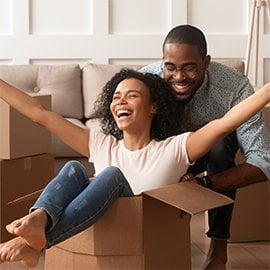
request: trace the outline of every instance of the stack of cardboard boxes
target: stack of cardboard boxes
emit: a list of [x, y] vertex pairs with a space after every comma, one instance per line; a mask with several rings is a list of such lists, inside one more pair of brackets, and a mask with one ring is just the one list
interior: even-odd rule
[[[1, 226], [0, 233], [0, 242], [7, 241], [13, 237], [5, 230], [5, 225], [9, 223], [13, 220], [27, 214], [29, 209], [48, 181], [53, 177], [54, 171], [54, 157], [50, 154], [51, 150], [51, 135], [42, 127], [28, 119], [10, 107], [7, 103], [0, 99], [0, 203], [0, 222]], [[35, 98], [47, 109], [51, 108], [51, 95], [36, 95]]]

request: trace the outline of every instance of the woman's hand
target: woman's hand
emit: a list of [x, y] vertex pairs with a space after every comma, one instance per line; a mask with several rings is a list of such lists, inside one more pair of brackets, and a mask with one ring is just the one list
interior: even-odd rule
[[183, 175], [179, 180], [179, 182], [193, 182], [197, 184], [199, 184], [199, 182], [198, 182], [196, 177], [191, 173], [187, 173]]
[[180, 178], [179, 182], [194, 182], [192, 183], [198, 184], [204, 187], [211, 189], [213, 189], [213, 184], [211, 180], [208, 176], [199, 177], [195, 177], [192, 173], [187, 173]]

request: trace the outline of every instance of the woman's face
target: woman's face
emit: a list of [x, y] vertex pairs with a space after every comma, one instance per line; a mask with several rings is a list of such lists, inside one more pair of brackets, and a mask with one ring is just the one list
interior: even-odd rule
[[110, 107], [112, 113], [118, 127], [118, 128], [124, 132], [135, 133], [148, 132], [150, 133], [151, 124], [153, 116], [155, 113], [155, 109], [154, 105], [151, 100], [149, 90], [142, 81], [134, 78], [130, 78], [124, 80], [119, 83], [115, 91]]

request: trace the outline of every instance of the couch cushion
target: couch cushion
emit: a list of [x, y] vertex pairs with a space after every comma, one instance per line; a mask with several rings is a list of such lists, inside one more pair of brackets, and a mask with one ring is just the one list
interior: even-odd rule
[[244, 65], [245, 67], [244, 61], [238, 60], [221, 59], [213, 59], [213, 61], [218, 62], [235, 69], [243, 73], [244, 73]]
[[17, 87], [25, 91], [44, 93], [52, 95], [52, 110], [60, 114], [65, 117], [70, 117], [80, 119], [83, 117], [82, 99], [81, 80], [81, 70], [79, 65], [10, 65], [0, 66], [0, 78]]
[[93, 107], [94, 103], [98, 96], [101, 92], [104, 86], [111, 78], [114, 74], [118, 72], [122, 68], [126, 67], [128, 68], [139, 69], [142, 65], [125, 65], [105, 64], [89, 64], [84, 67], [82, 72], [83, 84], [84, 109], [84, 116], [88, 119], [93, 111]]

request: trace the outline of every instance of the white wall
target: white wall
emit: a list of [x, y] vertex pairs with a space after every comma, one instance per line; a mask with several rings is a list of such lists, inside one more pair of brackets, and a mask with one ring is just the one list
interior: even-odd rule
[[[0, 0], [0, 64], [49, 64], [78, 63], [84, 65], [89, 62], [98, 63], [132, 63], [145, 64], [161, 58], [161, 44], [168, 31], [175, 25], [189, 23], [200, 27], [205, 33], [208, 41], [209, 51], [213, 58], [224, 59], [245, 59], [251, 4], [251, 0]], [[260, 43], [258, 85], [270, 81], [270, 27], [266, 16], [265, 7], [260, 13], [260, 29], [261, 39]]]

